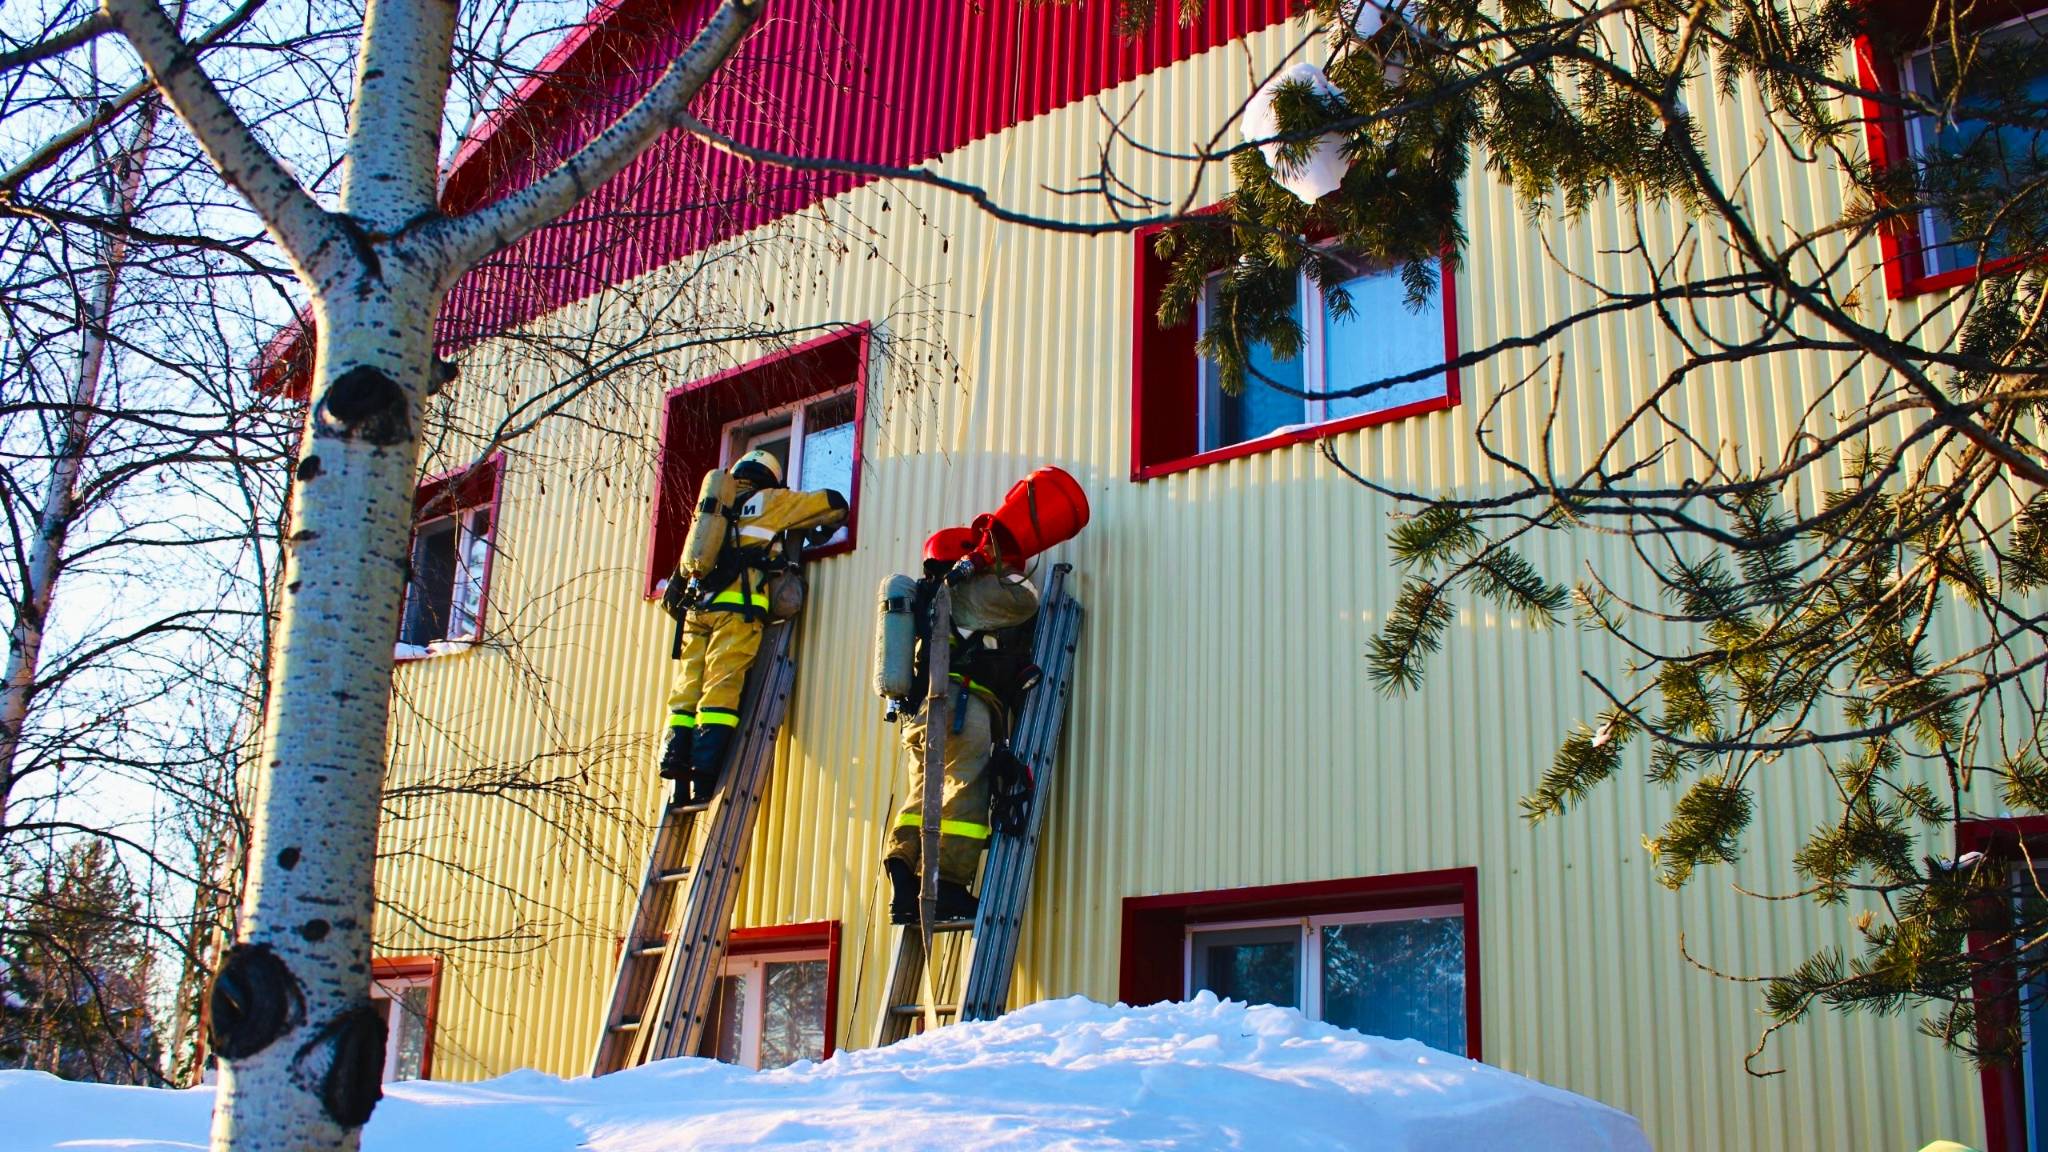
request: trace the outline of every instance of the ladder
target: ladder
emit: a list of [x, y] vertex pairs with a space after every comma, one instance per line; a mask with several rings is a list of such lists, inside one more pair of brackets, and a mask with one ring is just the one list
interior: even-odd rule
[[[993, 834], [982, 873], [979, 909], [974, 919], [933, 924], [933, 986], [943, 998], [960, 988], [958, 1001], [935, 1004], [936, 1014], [963, 1020], [993, 1020], [1001, 1015], [1006, 1006], [1040, 835], [1055, 770], [1058, 744], [1069, 699], [1082, 609], [1066, 588], [1072, 565], [1055, 565], [1044, 593], [1034, 643], [1034, 657], [1043, 675], [1020, 709], [1011, 742], [1013, 752], [1029, 766], [1036, 788], [1023, 835]], [[925, 1015], [921, 998], [926, 962], [924, 935], [915, 924], [891, 929], [898, 936], [875, 1045], [884, 1046], [910, 1036]]]
[[[772, 765], [773, 754], [794, 681], [795, 665], [791, 650], [795, 621], [774, 621], [766, 627], [760, 654], [749, 674], [740, 705], [741, 724], [713, 807], [702, 810], [668, 805], [664, 781], [664, 810], [628, 932], [623, 942], [609, 1005], [590, 1072], [596, 1077], [649, 1061], [696, 1052], [725, 950], [740, 877]], [[708, 827], [693, 867], [691, 847], [700, 814], [708, 817]]]

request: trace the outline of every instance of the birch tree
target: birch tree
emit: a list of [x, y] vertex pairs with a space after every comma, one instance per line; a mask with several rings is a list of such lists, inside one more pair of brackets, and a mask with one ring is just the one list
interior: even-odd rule
[[762, 4], [727, 0], [645, 94], [573, 155], [519, 192], [464, 216], [438, 211], [437, 168], [457, 30], [456, 5], [370, 0], [362, 21], [337, 194], [326, 207], [231, 103], [174, 17], [154, 0], [111, 0], [95, 15], [43, 38], [38, 59], [114, 33], [132, 49], [156, 90], [285, 254], [305, 293], [318, 339], [287, 540], [273, 681], [262, 730], [254, 840], [238, 938], [216, 977], [211, 1005], [211, 1046], [224, 1061], [214, 1138], [223, 1149], [350, 1148], [377, 1099], [384, 1031], [368, 1001], [373, 859], [384, 761], [393, 636], [401, 606], [422, 406], [435, 387], [434, 322], [447, 290], [476, 263], [560, 215], [631, 161], [679, 116], [760, 16]]

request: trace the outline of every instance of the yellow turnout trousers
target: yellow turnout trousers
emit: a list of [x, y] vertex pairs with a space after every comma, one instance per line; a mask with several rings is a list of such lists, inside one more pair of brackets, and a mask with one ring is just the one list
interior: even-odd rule
[[[963, 707], [960, 696], [954, 696], [955, 719], [960, 721], [957, 731], [948, 733], [944, 751], [944, 780], [938, 869], [941, 879], [967, 887], [975, 880], [981, 854], [989, 838], [990, 784], [986, 773], [995, 740], [995, 714], [989, 703], [977, 694], [968, 693]], [[923, 807], [926, 726], [922, 712], [906, 724], [902, 740], [910, 759], [910, 789], [893, 827], [888, 857], [907, 862], [915, 873], [919, 868]]]
[[765, 624], [736, 611], [696, 610], [688, 612], [683, 627], [683, 643], [676, 675], [668, 700], [669, 726], [695, 729], [734, 728], [739, 724], [739, 705], [745, 680], [761, 644]]

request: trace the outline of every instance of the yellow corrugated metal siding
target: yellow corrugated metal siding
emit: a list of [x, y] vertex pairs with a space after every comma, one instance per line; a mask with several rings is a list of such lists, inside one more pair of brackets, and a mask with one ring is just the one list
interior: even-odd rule
[[[1796, 767], [1766, 774], [1748, 860], [1674, 896], [1655, 885], [1638, 842], [1661, 825], [1672, 797], [1623, 780], [1565, 819], [1529, 828], [1516, 809], [1567, 726], [1596, 710], [1581, 672], [1619, 669], [1615, 648], [1567, 627], [1536, 636], [1521, 622], [1468, 603], [1421, 693], [1389, 700], [1369, 687], [1361, 656], [1396, 587], [1384, 539], [1392, 505], [1353, 486], [1306, 444], [1137, 484], [1130, 481], [1132, 240], [1052, 234], [993, 223], [958, 199], [925, 189], [864, 188], [820, 209], [877, 223], [879, 259], [846, 258], [809, 292], [771, 259], [738, 302], [794, 323], [872, 320], [898, 354], [878, 357], [870, 384], [857, 551], [815, 564], [796, 694], [748, 868], [739, 924], [837, 920], [845, 926], [838, 1035], [847, 1046], [871, 1036], [886, 959], [876, 860], [903, 779], [899, 758], [867, 685], [873, 586], [913, 562], [925, 533], [985, 508], [1031, 465], [1055, 462], [1079, 476], [1095, 505], [1094, 524], [1055, 558], [1073, 562], [1089, 620], [1013, 999], [1116, 995], [1121, 901], [1126, 896], [1470, 866], [1478, 868], [1484, 1049], [1488, 1060], [1636, 1112], [1662, 1149], [1909, 1149], [1938, 1136], [1982, 1137], [1973, 1075], [1902, 1020], [1821, 1018], [1780, 1036], [1764, 1063], [1786, 1073], [1758, 1080], [1741, 1065], [1761, 1026], [1755, 989], [1712, 978], [1679, 954], [1736, 974], [1780, 969], [1824, 941], [1849, 942], [1848, 915], [1742, 898], [1729, 887], [1787, 891], [1791, 849], [1823, 810], [1826, 780]], [[568, 424], [510, 451], [488, 623], [502, 642], [402, 669], [394, 714], [394, 784], [555, 752], [542, 771], [575, 774], [555, 796], [414, 801], [386, 832], [384, 941], [391, 952], [448, 951], [436, 1075], [464, 1079], [531, 1065], [564, 1074], [584, 1071], [648, 833], [614, 812], [653, 812], [655, 738], [668, 671], [668, 618], [640, 597], [660, 388], [727, 364], [679, 358], [646, 379], [643, 456], [626, 468], [577, 465], [620, 455], [595, 432]], [[1578, 224], [1531, 223], [1505, 192], [1481, 175], [1467, 182], [1468, 249], [1458, 282], [1460, 344], [1477, 348], [1591, 300], [1543, 251], [1627, 286], [1644, 278], [1611, 252], [1633, 235], [1622, 208], [1606, 205]], [[1540, 362], [1519, 352], [1464, 373], [1462, 407], [1340, 437], [1335, 448], [1367, 475], [1430, 492], [1501, 484], [1471, 438], [1490, 396]], [[1006, 204], [1059, 217], [1085, 209], [1053, 192], [1094, 166], [1103, 123], [1091, 102], [1049, 114], [943, 158], [943, 171], [987, 186]], [[1557, 428], [1559, 456], [1582, 455], [1675, 358], [1670, 338], [1639, 316], [1587, 326], [1565, 337], [1569, 410]], [[1725, 172], [1748, 171], [1739, 191], [1782, 236], [1834, 218], [1844, 189], [1772, 145], [1753, 94], [1722, 102], [1701, 84], [1692, 95]], [[1243, 95], [1245, 57], [1236, 45], [1174, 66], [1106, 95], [1138, 139], [1175, 146], [1205, 138]], [[1723, 372], [1708, 419], [1732, 446], [1780, 444], [1808, 395], [1847, 364], [1817, 355], [1801, 367]], [[1655, 596], [1618, 542], [1584, 534], [1535, 541], [1532, 557], [1558, 577], [1595, 563], [1627, 594]], [[1719, 263], [1718, 239], [1667, 213], [1646, 214], [1652, 245], [1698, 242], [1703, 265]], [[1538, 409], [1518, 400], [1493, 421], [1507, 450], [1527, 454], [1540, 434]], [[1178, 191], [1189, 169], [1131, 153], [1118, 162], [1140, 188]], [[1294, 41], [1275, 30], [1247, 42], [1262, 63]], [[465, 380], [495, 371], [489, 344], [465, 358]], [[1747, 323], [1731, 304], [1705, 313], [1720, 324]], [[577, 324], [585, 304], [541, 323]]]

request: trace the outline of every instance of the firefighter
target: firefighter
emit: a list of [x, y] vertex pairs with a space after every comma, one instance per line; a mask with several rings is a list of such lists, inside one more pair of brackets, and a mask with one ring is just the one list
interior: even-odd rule
[[[739, 719], [738, 709], [745, 678], [759, 649], [770, 603], [767, 578], [785, 566], [784, 533], [837, 527], [846, 518], [848, 503], [839, 491], [791, 491], [783, 487], [782, 462], [770, 451], [758, 449], [746, 453], [729, 470], [739, 489], [736, 515], [710, 574], [697, 578], [697, 597], [683, 620], [676, 679], [668, 699], [668, 737], [659, 775], [676, 782], [676, 805], [708, 805]], [[672, 582], [686, 579], [679, 569]]]
[[[943, 802], [941, 813], [937, 918], [943, 921], [973, 918], [979, 903], [970, 890], [991, 834], [989, 762], [1005, 738], [1015, 709], [1038, 675], [1031, 661], [1038, 592], [1023, 574], [1000, 566], [980, 571], [952, 586], [953, 634], [949, 651], [950, 680], [953, 686], [951, 730], [945, 734]], [[905, 725], [902, 739], [910, 761], [910, 786], [893, 828], [884, 866], [891, 882], [890, 922], [897, 925], [917, 922], [926, 742], [931, 738], [922, 711]], [[930, 589], [974, 547], [975, 535], [966, 528], [936, 532], [926, 543], [922, 597], [928, 602]], [[922, 682], [927, 666], [921, 647], [931, 638], [920, 640], [917, 678]]]

